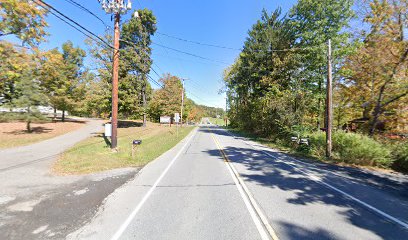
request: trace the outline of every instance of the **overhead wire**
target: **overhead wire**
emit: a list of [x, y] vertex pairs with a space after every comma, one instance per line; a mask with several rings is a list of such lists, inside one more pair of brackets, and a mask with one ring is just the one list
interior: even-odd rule
[[69, 3], [74, 6], [75, 6], [84, 11], [88, 13], [97, 19], [104, 25], [105, 25], [106, 28], [110, 28], [109, 25], [98, 16], [90, 10], [79, 3], [73, 0], [63, 0]]
[[[89, 34], [93, 36], [92, 39], [94, 37], [103, 43], [107, 46], [113, 49], [115, 48], [112, 46], [103, 39], [96, 34], [86, 28], [74, 20], [64, 14], [55, 8], [51, 5], [47, 3], [42, 0], [37, 0], [43, 4], [44, 5], [39, 4], [36, 0], [34, 3], [41, 7], [42, 7], [50, 12], [50, 13], [69, 25], [78, 31], [87, 36], [90, 37]], [[63, 21], [62, 17], [65, 18]], [[67, 22], [68, 19], [70, 23]], [[73, 25], [73, 24], [77, 26], [73, 26]], [[56, 15], [58, 14], [59, 16]], [[80, 29], [77, 28], [79, 27]], [[85, 31], [86, 33], [83, 32]]]
[[[59, 19], [91, 39], [96, 40], [92, 37], [98, 38], [97, 39], [109, 47], [114, 48], [104, 40], [94, 33], [84, 27], [55, 8], [49, 4], [41, 0], [38, 0], [43, 4], [50, 10], [50, 9], [54, 11], [60, 15], [60, 16], [49, 10], [50, 13]], [[167, 49], [181, 53], [198, 58], [209, 61], [216, 62], [228, 65], [230, 64], [221, 61], [212, 59], [195, 54], [187, 52], [160, 44], [152, 42], [152, 44], [159, 46], [163, 48]], [[104, 21], [91, 11], [87, 8], [77, 2], [73, 0], [64, 0], [67, 2], [75, 6], [88, 13], [102, 22], [102, 24], [109, 28], [109, 27]], [[218, 45], [204, 44], [200, 43], [179, 38], [179, 40], [183, 40], [185, 41], [203, 45], [211, 46], [216, 47], [227, 48], [229, 47], [217, 46]], [[207, 102], [190, 91], [188, 91], [190, 94], [203, 101]], [[150, 76], [149, 76], [154, 83], [163, 88], [163, 86], [156, 81]], [[152, 70], [160, 79], [160, 75], [151, 67]], [[158, 34], [164, 35], [169, 37], [171, 35], [160, 33]], [[36, 4], [44, 8], [45, 7], [37, 3]], [[160, 68], [156, 63], [155, 65], [160, 69]], [[122, 39], [121, 41], [129, 42]]]
[[243, 50], [239, 48], [235, 48], [224, 46], [212, 44], [197, 42], [198, 41], [189, 40], [174, 36], [165, 33], [157, 32], [155, 33], [171, 38], [181, 41], [182, 41], [199, 45], [211, 47], [225, 49], [233, 50], [237, 51], [241, 51]]

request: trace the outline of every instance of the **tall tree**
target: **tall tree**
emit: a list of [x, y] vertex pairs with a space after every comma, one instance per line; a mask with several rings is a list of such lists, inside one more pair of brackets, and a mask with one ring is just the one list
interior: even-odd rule
[[320, 127], [320, 118], [322, 110], [322, 100], [327, 61], [326, 56], [326, 43], [329, 38], [334, 41], [336, 73], [349, 49], [348, 39], [349, 35], [344, 31], [353, 15], [351, 0], [343, 0], [334, 2], [323, 0], [301, 0], [290, 10], [289, 15], [282, 15], [279, 8], [270, 14], [264, 10], [261, 17], [250, 30], [242, 52], [233, 65], [225, 71], [224, 76], [229, 106], [229, 115], [232, 125], [266, 135], [287, 133], [294, 128], [301, 128]]
[[289, 15], [290, 19], [290, 24], [296, 33], [296, 43], [294, 47], [305, 49], [305, 51], [298, 52], [298, 56], [300, 64], [299, 69], [295, 78], [300, 80], [305, 88], [307, 88], [312, 94], [308, 100], [311, 111], [315, 116], [317, 130], [321, 125], [321, 121], [323, 110], [323, 100], [325, 95], [324, 84], [327, 74], [327, 43], [330, 38], [334, 50], [332, 54], [333, 64], [333, 74], [335, 80], [340, 80], [339, 70], [345, 57], [353, 50], [353, 45], [349, 44], [350, 34], [347, 30], [350, 21], [354, 16], [354, 12], [352, 8], [354, 0], [326, 1], [328, 0], [300, 0], [291, 10]]
[[24, 63], [24, 68], [22, 68], [18, 75], [18, 78], [14, 85], [15, 90], [17, 94], [8, 104], [11, 107], [23, 108], [24, 110], [22, 114], [27, 124], [27, 131], [32, 133], [31, 122], [39, 120], [43, 120], [44, 118], [37, 108], [39, 106], [47, 104], [47, 98], [41, 86], [40, 82], [38, 78], [38, 60], [36, 54], [28, 54], [26, 51], [22, 50], [18, 52], [21, 59]]
[[[138, 18], [133, 18], [127, 23], [123, 24], [122, 31], [121, 53], [126, 62], [125, 68], [132, 79], [141, 81], [141, 94], [143, 106], [143, 126], [146, 127], [147, 117], [147, 107], [148, 95], [147, 97], [148, 86], [147, 75], [149, 74], [152, 63], [151, 54], [152, 50], [150, 46], [152, 42], [151, 37], [156, 32], [156, 18], [151, 10], [145, 9], [137, 11]], [[133, 80], [134, 84], [136, 84]]]
[[181, 101], [181, 96], [183, 89], [181, 79], [175, 76], [168, 74], [159, 80], [163, 84], [163, 88], [159, 89], [154, 92], [152, 100], [149, 106], [149, 113], [150, 117], [157, 121], [161, 115], [174, 116], [175, 113], [180, 113]]
[[[374, 0], [370, 5], [370, 10], [368, 14], [365, 18], [365, 22], [370, 25], [371, 31], [363, 37], [363, 43], [356, 53], [350, 56], [345, 67], [345, 73], [347, 77], [346, 85], [348, 91], [353, 91], [355, 97], [352, 100], [354, 106], [363, 112], [363, 117], [369, 119], [367, 130], [370, 135], [374, 135], [377, 125], [382, 121], [391, 120], [394, 115], [401, 115], [398, 111], [404, 111], [408, 100], [408, 78], [407, 74], [408, 62], [408, 42], [404, 37], [404, 30], [408, 25], [406, 11], [407, 13], [408, 1], [404, 0], [390, 2], [385, 0]], [[398, 118], [393, 120], [398, 122]]]
[[45, 53], [43, 59], [43, 63], [41, 69], [41, 73], [43, 85], [47, 91], [51, 103], [54, 108], [54, 112], [57, 109], [62, 110], [62, 121], [65, 121], [65, 115], [66, 111], [74, 111], [81, 101], [81, 97], [76, 94], [81, 84], [83, 63], [83, 60], [85, 56], [85, 51], [78, 47], [73, 46], [72, 42], [68, 41], [61, 46], [63, 51], [61, 54], [56, 48]]

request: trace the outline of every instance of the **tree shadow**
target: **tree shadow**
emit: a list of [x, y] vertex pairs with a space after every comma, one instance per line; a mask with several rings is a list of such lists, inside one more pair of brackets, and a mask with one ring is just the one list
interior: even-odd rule
[[340, 239], [340, 238], [322, 228], [311, 229], [307, 229], [301, 226], [292, 223], [281, 221], [280, 221], [276, 223], [279, 225], [281, 231], [283, 236], [284, 234], [287, 239], [317, 240], [326, 239]]
[[138, 127], [142, 127], [143, 125], [143, 123], [141, 122], [130, 121], [124, 120], [118, 120], [118, 128], [125, 128]]
[[[371, 232], [386, 239], [407, 239], [408, 231], [400, 226], [389, 222], [383, 217], [375, 215], [366, 208], [348, 199], [344, 196], [323, 186], [298, 170], [299, 164], [296, 168], [289, 164], [294, 163], [291, 157], [283, 153], [271, 152], [274, 158], [272, 158], [261, 151], [248, 147], [240, 147], [230, 146], [223, 149], [231, 162], [242, 164], [245, 168], [245, 174], [240, 174], [245, 181], [254, 182], [260, 185], [270, 188], [279, 189], [291, 193], [291, 197], [286, 200], [289, 204], [300, 205], [307, 205], [315, 203], [346, 208], [347, 210], [338, 213], [343, 216], [353, 225]], [[351, 180], [346, 178], [342, 183], [334, 183], [338, 186], [344, 183], [343, 189], [348, 189], [347, 181], [354, 181], [374, 186], [396, 197], [398, 205], [401, 209], [402, 213], [408, 210], [408, 198], [407, 187], [402, 183], [363, 172], [345, 167], [341, 167], [331, 168], [325, 165], [317, 164], [306, 168], [320, 173], [319, 169], [324, 168], [330, 171], [339, 171], [343, 174], [350, 177]], [[309, 232], [309, 230], [301, 229], [288, 233], [291, 239], [333, 239], [333, 236], [321, 229], [316, 230], [316, 232]], [[210, 155], [217, 156], [222, 160], [218, 149], [205, 150]], [[230, 135], [221, 130], [210, 130], [202, 129], [202, 131], [207, 131], [221, 135]], [[323, 182], [333, 182], [329, 175], [319, 174]], [[370, 192], [365, 193], [361, 192], [359, 196], [370, 197]], [[305, 237], [305, 234], [309, 234], [313, 237]]]
[[38, 126], [40, 127], [33, 127], [31, 128], [31, 132], [27, 131], [26, 129], [22, 130], [16, 130], [8, 132], [4, 132], [7, 134], [17, 135], [34, 134], [39, 134], [48, 133], [54, 130], [49, 128]]

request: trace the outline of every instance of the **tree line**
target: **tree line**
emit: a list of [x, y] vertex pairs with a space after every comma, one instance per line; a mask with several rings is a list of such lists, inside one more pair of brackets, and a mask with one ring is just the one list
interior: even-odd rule
[[[401, 171], [408, 171], [408, 42], [405, 35], [408, 25], [407, 10], [408, 0], [381, 0], [361, 1], [341, 0], [337, 1], [317, 0], [299, 0], [286, 15], [279, 8], [271, 12], [263, 11], [261, 17], [250, 29], [242, 51], [234, 63], [224, 71], [225, 90], [228, 101], [228, 116], [233, 127], [273, 142], [274, 146], [282, 146], [296, 153], [320, 159], [325, 159], [325, 118], [328, 39], [332, 42], [333, 88], [333, 153], [331, 161], [391, 168]], [[294, 141], [292, 137], [305, 138], [307, 142]]]
[[[0, 36], [13, 35], [21, 40], [21, 45], [0, 39], [0, 102], [2, 106], [10, 109], [22, 108], [23, 112], [5, 117], [5, 119], [15, 118], [27, 121], [27, 130], [31, 132], [30, 123], [34, 121], [42, 121], [46, 119], [38, 110], [38, 106], [53, 106], [55, 117], [57, 109], [62, 111], [62, 122], [67, 112], [77, 116], [87, 116], [108, 118], [111, 112], [111, 91], [113, 52], [113, 45], [112, 32], [108, 31], [100, 37], [103, 41], [91, 37], [86, 40], [89, 50], [82, 49], [69, 41], [63, 43], [61, 47], [43, 51], [38, 48], [39, 44], [47, 39], [46, 22], [47, 11], [39, 7], [31, 1], [8, 1], [0, 0], [0, 32]], [[125, 119], [142, 119], [145, 127], [148, 119], [158, 122], [161, 115], [173, 116], [175, 112], [180, 112], [182, 88], [181, 81], [178, 77], [166, 74], [160, 80], [162, 87], [154, 91], [148, 79], [153, 61], [151, 57], [151, 38], [156, 30], [156, 18], [150, 9], [138, 10], [138, 17], [121, 23], [119, 78], [119, 117]], [[183, 114], [183, 119], [196, 122], [202, 117], [211, 113], [212, 108], [198, 105], [185, 96], [185, 106]], [[91, 64], [85, 64], [85, 58], [91, 59]]]
[[[283, 15], [280, 8], [270, 13], [264, 10], [260, 19], [250, 29], [242, 51], [234, 64], [224, 71], [224, 77], [229, 105], [229, 117], [234, 126], [264, 135], [288, 135], [295, 130], [312, 131], [324, 129], [326, 75], [327, 77], [327, 41], [331, 40], [333, 49], [334, 103], [334, 125], [336, 129], [349, 129], [351, 124], [358, 124], [358, 131], [371, 135], [381, 131], [396, 132], [408, 132], [407, 123], [408, 82], [407, 77], [408, 43], [404, 33], [407, 28], [407, 0], [390, 1], [382, 0], [364, 1], [358, 12], [353, 11], [354, 1], [348, 0], [333, 1], [319, 0], [300, 0], [288, 13]], [[357, 29], [361, 24], [364, 29]]]

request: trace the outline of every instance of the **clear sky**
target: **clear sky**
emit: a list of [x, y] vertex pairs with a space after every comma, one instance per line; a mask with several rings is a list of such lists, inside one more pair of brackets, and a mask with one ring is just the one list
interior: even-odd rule
[[[294, 0], [208, 0], [203, 1], [181, 0], [133, 0], [131, 13], [134, 9], [145, 8], [151, 9], [156, 16], [158, 32], [201, 43], [225, 46], [238, 49], [242, 47], [249, 29], [260, 17], [263, 8], [272, 11], [280, 6], [285, 14], [296, 1]], [[153, 57], [154, 63], [153, 67], [159, 74], [168, 73], [188, 79], [186, 83], [187, 96], [197, 103], [210, 106], [225, 107], [225, 94], [218, 95], [218, 91], [222, 86], [222, 72], [228, 65], [233, 63], [240, 51], [235, 50], [216, 48], [184, 42], [157, 33], [153, 38], [153, 42], [196, 55], [213, 60], [213, 61], [202, 59], [153, 45]], [[48, 38], [48, 42], [41, 44], [40, 48], [47, 49], [61, 46], [63, 42], [70, 40], [76, 45], [87, 48], [84, 41], [86, 37], [52, 15], [48, 15], [48, 22], [50, 26], [47, 32], [51, 34]], [[103, 34], [105, 27], [99, 20], [69, 3], [65, 0], [44, 0], [63, 13], [97, 34]], [[110, 15], [105, 14], [97, 0], [75, 0], [104, 20], [109, 25], [113, 26]], [[122, 17], [124, 21], [130, 18], [130, 12]], [[158, 79], [157, 75], [151, 72], [153, 78]], [[91, 59], [87, 59], [88, 64]]]

